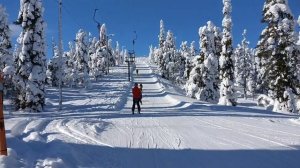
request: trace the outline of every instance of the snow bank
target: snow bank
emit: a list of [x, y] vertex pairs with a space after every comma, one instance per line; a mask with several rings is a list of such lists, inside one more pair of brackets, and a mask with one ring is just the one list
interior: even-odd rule
[[271, 98], [267, 96], [262, 94], [263, 95], [259, 95], [257, 99], [257, 104], [258, 106], [262, 106], [266, 108], [268, 110], [272, 110], [274, 105], [274, 100]]
[[63, 160], [59, 158], [48, 158], [44, 160], [39, 160], [36, 166], [36, 168], [58, 168], [65, 167], [64, 164]]
[[18, 161], [18, 157], [16, 152], [12, 149], [8, 148], [8, 156], [0, 156], [0, 167], [3, 168], [21, 167], [22, 167], [22, 164]]

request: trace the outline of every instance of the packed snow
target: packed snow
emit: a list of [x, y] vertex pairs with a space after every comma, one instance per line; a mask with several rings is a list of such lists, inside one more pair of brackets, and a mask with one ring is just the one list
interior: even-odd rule
[[9, 102], [6, 101], [5, 112], [5, 121], [8, 149], [8, 156], [0, 156], [0, 167], [53, 167], [57, 168], [66, 167], [84, 167], [139, 168], [156, 167], [169, 168], [194, 167], [227, 168], [236, 167], [251, 168], [255, 167], [274, 168], [298, 168], [300, 153], [300, 121], [297, 115], [271, 112], [257, 106], [254, 100], [250, 99], [246, 100], [240, 99], [238, 107], [232, 107], [209, 104], [185, 97], [183, 90], [157, 75], [158, 67], [148, 64], [146, 59], [138, 58], [136, 66], [139, 70], [139, 75], [133, 74], [132, 78], [134, 82], [143, 83], [142, 113], [131, 115], [131, 109], [132, 101], [130, 91], [133, 83], [127, 81], [127, 68], [125, 64], [112, 68], [111, 73], [97, 82], [92, 81], [90, 89], [80, 88], [63, 88], [63, 110], [58, 112], [58, 90], [54, 88], [47, 88], [47, 105], [44, 113], [11, 112]]

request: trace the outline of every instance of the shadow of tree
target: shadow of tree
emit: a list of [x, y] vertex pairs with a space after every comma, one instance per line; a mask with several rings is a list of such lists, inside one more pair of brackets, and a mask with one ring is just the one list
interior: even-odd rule
[[[169, 149], [139, 149], [116, 147], [108, 147], [96, 145], [82, 144], [67, 143], [59, 140], [55, 140], [47, 143], [41, 142], [27, 142], [14, 138], [8, 138], [8, 146], [13, 146], [18, 145], [18, 148], [14, 148], [20, 158], [24, 160], [25, 164], [29, 167], [35, 167], [37, 161], [49, 158], [58, 158], [62, 159], [64, 164], [60, 167], [96, 167], [94, 168], [109, 167], [136, 168], [151, 168], [155, 167], [162, 168], [180, 168], [184, 167], [193, 168], [284, 168], [299, 168], [300, 150], [266, 150], [262, 149], [256, 150], [216, 150], [194, 149], [173, 150]], [[36, 162], [30, 163], [34, 160]]]

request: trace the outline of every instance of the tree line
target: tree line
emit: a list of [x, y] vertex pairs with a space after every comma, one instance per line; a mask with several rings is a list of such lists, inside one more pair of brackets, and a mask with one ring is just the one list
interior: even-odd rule
[[5, 80], [4, 84], [6, 89], [11, 88], [15, 90], [14, 103], [16, 110], [21, 110], [29, 112], [42, 112], [45, 105], [46, 85], [55, 87], [59, 85], [59, 79], [62, 78], [62, 85], [65, 87], [82, 87], [89, 88], [91, 79], [98, 80], [102, 76], [109, 73], [109, 67], [122, 64], [127, 54], [127, 50], [120, 51], [118, 41], [115, 48], [112, 47], [112, 41], [107, 34], [105, 24], [101, 25], [98, 38], [94, 37], [81, 29], [76, 33], [75, 42], [69, 42], [69, 50], [63, 53], [60, 60], [58, 48], [54, 41], [52, 42], [53, 54], [51, 59], [47, 61], [45, 49], [46, 48], [45, 39], [45, 22], [43, 18], [43, 8], [41, 0], [32, 0], [30, 1], [20, 1], [20, 8], [16, 24], [22, 26], [22, 31], [12, 52], [13, 48], [10, 38], [10, 31], [5, 8], [0, 4], [0, 69]]
[[[154, 63], [158, 65], [160, 73], [162, 77], [182, 86], [185, 88], [187, 96], [203, 101], [224, 105], [237, 106], [237, 97], [241, 95], [246, 98], [251, 97], [253, 98], [260, 94], [259, 100], [267, 97], [272, 100], [272, 110], [296, 113], [299, 109], [296, 104], [299, 100], [300, 90], [300, 36], [296, 29], [296, 21], [288, 5], [288, 0], [265, 0], [262, 12], [262, 23], [266, 25], [260, 36], [256, 48], [249, 48], [249, 42], [246, 38], [246, 30], [242, 33], [243, 39], [234, 49], [232, 42], [232, 22], [231, 15], [232, 9], [231, 0], [223, 0], [223, 12], [222, 31], [209, 20], [205, 26], [199, 28], [199, 38], [200, 50], [196, 52], [194, 41], [189, 48], [186, 41], [181, 43], [180, 49], [176, 49], [173, 33], [169, 30], [166, 34], [163, 20], [160, 21], [160, 32], [158, 38], [159, 43], [157, 47], [150, 46], [149, 59]], [[300, 26], [300, 15], [298, 22]]]

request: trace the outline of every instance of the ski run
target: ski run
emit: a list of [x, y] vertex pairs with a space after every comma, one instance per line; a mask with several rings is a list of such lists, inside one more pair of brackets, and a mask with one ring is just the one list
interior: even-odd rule
[[[93, 81], [90, 89], [63, 88], [63, 110], [58, 112], [58, 89], [47, 87], [46, 103], [46, 110], [42, 113], [31, 113], [9, 112], [5, 111], [5, 122], [8, 150], [8, 156], [0, 156], [0, 167], [15, 168], [13, 167], [38, 168], [47, 167], [60, 168], [64, 167], [123, 168], [180, 168], [184, 167], [201, 168], [299, 168], [300, 148], [300, 121], [297, 115], [271, 112], [257, 106], [255, 101], [241, 99], [237, 107], [210, 104], [186, 97], [184, 91], [166, 80], [161, 78], [157, 74], [157, 67], [148, 63], [146, 58], [137, 58], [136, 68], [139, 69], [139, 75], [133, 73], [132, 82], [127, 82], [127, 65], [122, 65], [111, 68], [111, 73], [99, 82]], [[143, 83], [143, 96], [141, 114], [131, 114], [132, 99], [131, 94], [131, 88], [134, 82]]]

